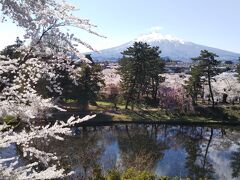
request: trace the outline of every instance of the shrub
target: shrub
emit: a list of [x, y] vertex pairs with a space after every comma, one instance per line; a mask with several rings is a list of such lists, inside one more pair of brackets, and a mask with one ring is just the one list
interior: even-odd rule
[[137, 171], [137, 170], [133, 168], [130, 168], [126, 170], [123, 174], [121, 180], [157, 180], [157, 176], [149, 172], [143, 171]]
[[109, 170], [106, 177], [106, 180], [121, 180], [121, 176], [120, 172], [114, 169], [113, 170]]
[[3, 118], [3, 122], [4, 122], [9, 125], [9, 124], [16, 123], [17, 122], [17, 118], [15, 116], [7, 115]]
[[104, 176], [102, 174], [102, 170], [100, 166], [98, 165], [96, 165], [93, 170], [93, 179], [96, 180], [105, 180]]

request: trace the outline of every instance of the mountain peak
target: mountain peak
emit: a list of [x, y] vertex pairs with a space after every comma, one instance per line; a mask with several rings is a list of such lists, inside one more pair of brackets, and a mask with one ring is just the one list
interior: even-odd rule
[[162, 34], [159, 32], [152, 32], [148, 34], [144, 34], [133, 40], [134, 41], [127, 42], [119, 46], [106, 49], [99, 51], [102, 53], [92, 53], [92, 57], [97, 60], [110, 60], [115, 61], [121, 58], [122, 58], [122, 56], [121, 52], [125, 51], [128, 47], [132, 46], [134, 42], [145, 42], [149, 44], [151, 46], [158, 46], [162, 53], [161, 52], [161, 57], [167, 57], [173, 60], [176, 60], [186, 62], [191, 62], [191, 58], [199, 56], [201, 50], [207, 50], [215, 53], [219, 56], [218, 60], [230, 60], [234, 62], [237, 62], [237, 60], [240, 55], [240, 54], [223, 50], [215, 48], [202, 45], [196, 44], [190, 41], [185, 41], [181, 39], [171, 35], [167, 34]]
[[169, 34], [163, 34], [159, 32], [151, 32], [151, 33], [140, 35], [142, 36], [137, 37], [134, 41], [141, 42], [139, 41], [144, 42], [145, 42], [149, 43], [157, 41], [164, 41], [177, 42], [183, 44], [186, 42], [182, 39], [181, 39]]

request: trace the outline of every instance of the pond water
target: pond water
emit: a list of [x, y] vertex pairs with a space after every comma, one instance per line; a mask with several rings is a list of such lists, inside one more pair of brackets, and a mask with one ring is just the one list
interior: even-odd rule
[[222, 127], [221, 128], [211, 127], [181, 126], [159, 125], [145, 125], [129, 124], [127, 125], [119, 125], [92, 127], [80, 127], [72, 129], [75, 135], [70, 137], [66, 137], [64, 141], [51, 140], [50, 143], [46, 144], [40, 141], [36, 142], [36, 147], [49, 152], [54, 152], [61, 158], [60, 165], [68, 170], [74, 170], [82, 177], [90, 176], [94, 168], [101, 167], [104, 174], [107, 170], [115, 168], [122, 169], [133, 167], [140, 170], [146, 170], [155, 172], [158, 176], [183, 177], [189, 177], [192, 179], [197, 179], [200, 177], [207, 177], [211, 179], [221, 179], [225, 180], [236, 179], [240, 179], [240, 128]]

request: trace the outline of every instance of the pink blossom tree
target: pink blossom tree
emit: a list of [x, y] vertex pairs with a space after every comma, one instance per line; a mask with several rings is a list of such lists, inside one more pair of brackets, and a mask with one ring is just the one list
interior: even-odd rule
[[174, 87], [161, 86], [158, 91], [158, 96], [160, 100], [160, 107], [164, 109], [168, 112], [175, 113], [184, 113], [184, 114], [193, 112], [194, 110], [191, 97], [187, 95], [186, 90], [182, 87], [184, 86], [172, 86]]
[[[50, 85], [46, 88], [51, 92], [55, 92], [61, 95], [62, 89], [57, 80], [62, 74], [58, 74], [59, 70], [64, 70], [76, 85], [79, 84], [77, 80], [80, 75], [79, 70], [72, 61], [73, 54], [77, 60], [84, 61], [89, 61], [79, 53], [78, 46], [83, 45], [92, 50], [94, 49], [88, 44], [69, 32], [66, 28], [71, 27], [77, 28], [99, 36], [99, 34], [92, 30], [96, 26], [91, 24], [89, 20], [79, 18], [73, 15], [73, 11], [77, 10], [74, 6], [63, 0], [0, 0], [0, 9], [3, 14], [0, 21], [10, 20], [26, 30], [25, 38], [28, 44], [19, 46], [15, 50], [20, 55], [16, 57], [11, 57], [6, 54], [0, 55], [0, 117], [8, 115], [18, 116], [23, 121], [28, 122], [29, 126], [29, 131], [24, 130], [16, 132], [5, 124], [0, 125], [0, 148], [7, 148], [12, 144], [16, 144], [21, 147], [24, 155], [31, 156], [36, 160], [30, 164], [24, 165], [19, 164], [17, 156], [6, 159], [0, 159], [0, 178], [29, 179], [39, 179], [43, 177], [46, 179], [62, 178], [71, 174], [64, 174], [64, 169], [58, 169], [56, 164], [52, 166], [48, 165], [50, 160], [57, 160], [54, 154], [50, 154], [39, 150], [30, 145], [33, 139], [42, 138], [46, 140], [51, 137], [61, 140], [64, 138], [58, 135], [63, 134], [71, 135], [71, 130], [69, 127], [87, 120], [93, 117], [86, 117], [82, 119], [70, 118], [66, 123], [62, 122], [56, 122], [53, 126], [39, 127], [35, 127], [31, 122], [41, 115], [46, 113], [49, 108], [59, 108], [55, 106], [53, 98], [45, 99], [38, 94], [36, 90], [36, 85], [43, 76], [47, 79]], [[35, 167], [38, 165], [41, 161], [46, 167], [41, 171], [35, 171]], [[9, 127], [9, 131], [2, 131]]]
[[[89, 20], [79, 18], [73, 15], [73, 11], [77, 11], [76, 7], [63, 0], [0, 0], [0, 8], [3, 14], [1, 21], [11, 20], [19, 26], [26, 30], [25, 38], [29, 44], [21, 46], [15, 50], [20, 52], [21, 56], [14, 58], [4, 55], [0, 56], [0, 96], [1, 100], [0, 105], [0, 115], [13, 114], [11, 115], [19, 116], [24, 120], [38, 116], [39, 109], [43, 109], [47, 110], [51, 105], [53, 99], [44, 99], [37, 94], [35, 86], [43, 76], [47, 79], [50, 85], [46, 87], [50, 92], [57, 92], [60, 96], [62, 92], [62, 88], [57, 80], [62, 74], [58, 74], [59, 70], [67, 71], [69, 76], [75, 84], [78, 84], [77, 79], [80, 77], [79, 68], [76, 68], [72, 60], [73, 54], [79, 61], [88, 61], [85, 57], [80, 54], [78, 50], [79, 45], [83, 45], [92, 50], [94, 49], [88, 44], [69, 32], [66, 28], [71, 27], [78, 28], [98, 36], [101, 36], [91, 29], [97, 26], [91, 24]], [[33, 106], [36, 110], [26, 113], [26, 107], [30, 110]], [[12, 78], [10, 78], [9, 74], [13, 74]]]

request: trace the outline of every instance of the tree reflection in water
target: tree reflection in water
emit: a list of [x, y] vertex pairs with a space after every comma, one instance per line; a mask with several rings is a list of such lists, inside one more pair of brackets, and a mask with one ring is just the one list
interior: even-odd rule
[[99, 143], [101, 136], [99, 136], [99, 133], [91, 128], [86, 129], [88, 130], [84, 130], [77, 136], [64, 137], [65, 141], [60, 141], [53, 139], [46, 144], [42, 142], [34, 142], [36, 146], [40, 149], [45, 149], [46, 152], [55, 152], [59, 158], [60, 156], [59, 165], [65, 169], [70, 172], [74, 170], [76, 172], [73, 178], [77, 178], [84, 179], [91, 176], [95, 168], [99, 166], [101, 156], [103, 152], [103, 144]]
[[[213, 179], [213, 176], [214, 172], [213, 167], [208, 157], [209, 149], [212, 140], [213, 134], [213, 130], [211, 127], [211, 132], [208, 140], [206, 141], [204, 141], [203, 136], [190, 136], [185, 144], [185, 148], [187, 153], [186, 160], [186, 165], [185, 163], [186, 168], [188, 171], [188, 177], [190, 177], [192, 179], [204, 178]], [[202, 147], [206, 147], [204, 152], [204, 148], [200, 148]], [[207, 144], [207, 145], [204, 144], [208, 143]]]
[[140, 126], [130, 127], [130, 130], [128, 125], [126, 125], [125, 132], [126, 133], [118, 133], [118, 140], [120, 152], [121, 156], [122, 164], [126, 168], [134, 167], [135, 169], [140, 170], [153, 170], [154, 167], [159, 160], [161, 160], [164, 155], [163, 151], [167, 149], [167, 145], [165, 141], [159, 141], [157, 138], [157, 128], [156, 128], [149, 126]]
[[[157, 171], [162, 171], [160, 175], [173, 176], [179, 176], [179, 171], [183, 177], [189, 177], [192, 179], [206, 178], [213, 179], [221, 177], [221, 173], [218, 166], [224, 167], [219, 160], [229, 161], [225, 164], [232, 165], [225, 171], [232, 172], [232, 177], [225, 173], [227, 179], [237, 178], [240, 174], [240, 146], [239, 148], [240, 131], [231, 129], [202, 127], [179, 126], [157, 125], [142, 125], [131, 124], [127, 125], [119, 125], [99, 127], [92, 127], [80, 128], [76, 136], [66, 137], [64, 141], [51, 140], [50, 142], [44, 142], [38, 141], [33, 143], [39, 148], [49, 152], [55, 152], [57, 156], [61, 157], [59, 166], [63, 167], [69, 171], [74, 170], [78, 173], [73, 178], [83, 179], [91, 176], [95, 168], [101, 169], [104, 174], [108, 169], [117, 168], [121, 170], [133, 167], [139, 170]], [[168, 158], [173, 155], [176, 156], [181, 156], [181, 158]], [[165, 166], [165, 164], [175, 165], [173, 168]], [[224, 153], [231, 154], [231, 156], [224, 155]], [[184, 161], [181, 163], [172, 161]], [[167, 167], [167, 171], [162, 169]], [[178, 153], [180, 150], [182, 153]], [[214, 158], [212, 153], [214, 153]]]
[[231, 163], [232, 173], [232, 177], [235, 178], [239, 177], [240, 173], [240, 148], [238, 148], [238, 151], [233, 152], [231, 158]]

